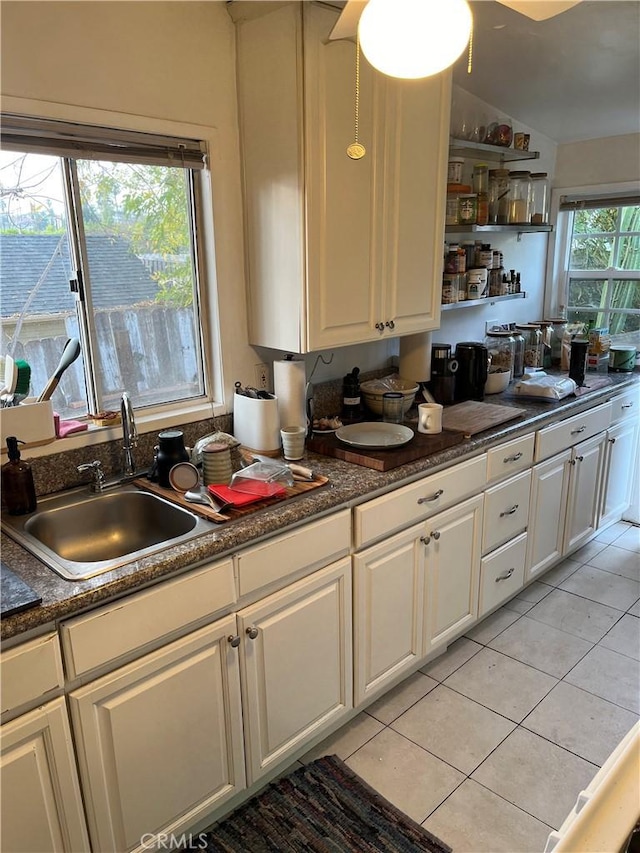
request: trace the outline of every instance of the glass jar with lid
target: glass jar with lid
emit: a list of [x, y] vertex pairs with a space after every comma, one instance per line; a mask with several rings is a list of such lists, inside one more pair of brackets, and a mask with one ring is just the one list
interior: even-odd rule
[[484, 343], [487, 348], [490, 358], [490, 366], [489, 371], [493, 373], [502, 372], [509, 372], [514, 377], [515, 343], [512, 333], [506, 330], [490, 330], [486, 335]]
[[551, 356], [552, 334], [552, 325], [547, 321], [537, 321], [532, 325], [537, 325], [540, 330], [543, 349], [543, 359], [542, 366], [546, 369], [551, 367]]
[[562, 347], [562, 343], [567, 327], [567, 320], [564, 318], [553, 318], [545, 320], [551, 327], [551, 367], [560, 367], [561, 363]]
[[489, 191], [488, 220], [489, 224], [508, 224], [508, 215], [509, 169], [494, 169], [489, 171]]
[[548, 224], [549, 218], [550, 185], [547, 173], [531, 173], [531, 205], [530, 210], [531, 220], [531, 224]]
[[512, 329], [511, 333], [514, 340], [514, 360], [513, 377], [516, 378], [522, 377], [524, 373], [524, 359], [525, 339], [521, 332]]
[[517, 324], [516, 329], [521, 333], [524, 338], [524, 354], [523, 358], [525, 371], [529, 368], [542, 368], [544, 356], [542, 338], [542, 334], [538, 325], [531, 323], [526, 324]]
[[488, 166], [484, 163], [476, 163], [473, 169], [473, 190], [477, 197], [477, 210], [476, 221], [478, 225], [488, 225], [488, 203], [489, 199], [488, 192], [489, 187], [488, 180]]
[[510, 171], [509, 176], [508, 211], [508, 224], [530, 224], [531, 186], [531, 179], [529, 171]]

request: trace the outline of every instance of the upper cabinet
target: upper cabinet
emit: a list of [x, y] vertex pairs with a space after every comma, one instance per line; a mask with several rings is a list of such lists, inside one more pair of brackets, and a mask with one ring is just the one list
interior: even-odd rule
[[450, 75], [446, 73], [418, 81], [399, 81], [378, 73], [362, 58], [360, 68], [359, 137], [367, 152], [361, 160], [351, 160], [345, 151], [354, 140], [356, 47], [350, 40], [328, 41], [338, 12], [312, 3], [287, 3], [266, 13], [244, 14], [237, 22], [238, 83], [245, 208], [250, 344], [301, 352], [376, 340], [383, 336], [402, 335], [438, 327], [450, 102]]

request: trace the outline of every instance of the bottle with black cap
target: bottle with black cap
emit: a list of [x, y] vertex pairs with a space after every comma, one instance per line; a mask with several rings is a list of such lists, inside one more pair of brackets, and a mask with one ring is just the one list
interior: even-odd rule
[[9, 515], [22, 515], [34, 512], [37, 506], [37, 502], [32, 469], [28, 462], [21, 460], [21, 455], [18, 446], [19, 440], [14, 436], [9, 436], [6, 440], [9, 461], [4, 464], [1, 469], [2, 501]]

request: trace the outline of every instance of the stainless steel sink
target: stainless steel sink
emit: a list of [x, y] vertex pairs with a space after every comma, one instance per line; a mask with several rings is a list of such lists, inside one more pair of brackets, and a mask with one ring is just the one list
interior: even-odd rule
[[211, 524], [187, 510], [153, 494], [143, 492], [130, 485], [100, 494], [93, 494], [83, 489], [39, 499], [37, 512], [24, 516], [2, 516], [2, 530], [65, 579], [86, 579], [159, 551], [170, 545], [184, 543], [211, 530]]

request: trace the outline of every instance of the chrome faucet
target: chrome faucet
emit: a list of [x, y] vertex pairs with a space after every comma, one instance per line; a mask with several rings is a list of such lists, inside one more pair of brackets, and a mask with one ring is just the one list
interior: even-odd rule
[[121, 399], [121, 413], [123, 436], [123, 454], [124, 458], [123, 467], [123, 473], [125, 477], [130, 477], [134, 476], [136, 472], [134, 455], [133, 451], [137, 446], [138, 436], [133, 409], [128, 393], [124, 392]]

